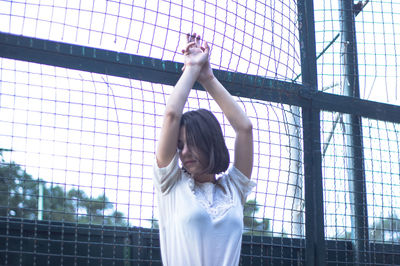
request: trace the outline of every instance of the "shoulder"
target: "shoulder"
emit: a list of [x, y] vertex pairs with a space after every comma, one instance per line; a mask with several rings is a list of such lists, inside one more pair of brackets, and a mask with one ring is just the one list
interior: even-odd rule
[[228, 171], [224, 174], [225, 178], [226, 178], [232, 182], [237, 183], [244, 184], [242, 185], [254, 184], [255, 186], [255, 183], [249, 178], [244, 174], [237, 168], [233, 165], [227, 170]]
[[182, 169], [180, 169], [178, 161], [178, 155], [177, 152], [169, 164], [165, 167], [159, 168], [156, 159], [154, 159], [153, 168], [153, 178], [154, 186], [163, 194], [167, 194], [180, 178], [182, 175]]
[[220, 177], [219, 182], [224, 185], [231, 187], [233, 187], [239, 195], [241, 199], [243, 204], [248, 196], [256, 185], [256, 183], [251, 180], [238, 170], [235, 166], [231, 166], [226, 173], [225, 173]]

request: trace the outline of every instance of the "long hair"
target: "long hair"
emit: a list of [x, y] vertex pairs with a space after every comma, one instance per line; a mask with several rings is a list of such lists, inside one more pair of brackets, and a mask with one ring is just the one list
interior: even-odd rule
[[186, 140], [188, 145], [203, 153], [208, 159], [208, 164], [205, 170], [205, 173], [210, 174], [218, 174], [227, 170], [230, 161], [229, 154], [222, 131], [220, 124], [214, 115], [209, 111], [205, 109], [200, 109], [193, 111], [189, 111], [183, 114], [181, 119], [180, 126], [185, 126], [186, 130]]

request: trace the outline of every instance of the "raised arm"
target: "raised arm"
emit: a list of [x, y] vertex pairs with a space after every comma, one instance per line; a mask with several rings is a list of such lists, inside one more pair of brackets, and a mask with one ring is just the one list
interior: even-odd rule
[[[208, 59], [207, 61], [203, 66], [199, 75], [198, 80], [201, 84], [217, 103], [227, 118], [234, 130], [236, 134], [234, 152], [235, 150], [234, 161], [234, 166], [250, 179], [253, 166], [253, 143], [252, 124], [248, 117], [231, 95], [218, 80], [214, 76]], [[196, 39], [196, 46], [200, 46], [199, 39]]]
[[184, 106], [187, 100], [190, 91], [198, 77], [201, 70], [204, 64], [208, 59], [209, 53], [208, 47], [204, 48], [198, 47], [195, 42], [189, 42], [185, 50], [183, 50], [185, 57], [185, 62], [183, 70], [183, 73], [174, 88], [173, 92], [168, 98], [164, 115], [160, 138], [159, 138], [156, 152], [156, 156], [158, 167], [166, 167], [171, 161], [176, 153], [179, 131], [180, 122]]

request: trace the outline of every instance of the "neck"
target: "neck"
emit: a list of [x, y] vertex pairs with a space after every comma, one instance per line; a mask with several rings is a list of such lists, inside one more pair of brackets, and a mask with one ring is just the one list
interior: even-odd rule
[[193, 176], [194, 180], [197, 182], [201, 183], [210, 182], [215, 183], [216, 181], [215, 174], [206, 174], [198, 176]]

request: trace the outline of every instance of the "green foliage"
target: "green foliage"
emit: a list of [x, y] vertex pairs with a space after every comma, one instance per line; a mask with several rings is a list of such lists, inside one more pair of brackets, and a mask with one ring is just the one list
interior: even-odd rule
[[244, 208], [244, 234], [252, 235], [256, 235], [271, 236], [272, 234], [270, 230], [270, 219], [265, 218], [261, 219], [256, 218], [255, 216], [259, 209], [259, 207], [256, 202], [255, 200], [249, 200], [245, 203]]
[[153, 217], [151, 220], [151, 228], [154, 229], [159, 229], [159, 225], [158, 220]]
[[[374, 219], [373, 223], [369, 225], [369, 240], [375, 242], [389, 242], [400, 243], [400, 219], [395, 213], [387, 217], [383, 217]], [[354, 238], [351, 231], [343, 231], [335, 236], [334, 239], [350, 240]]]
[[[387, 217], [376, 218], [373, 223], [369, 225], [369, 240], [375, 242], [389, 242], [400, 243], [400, 218], [396, 214], [392, 214]], [[344, 231], [336, 235], [335, 239], [350, 240], [354, 238], [351, 231]]]
[[[121, 212], [113, 211], [113, 205], [109, 201], [105, 195], [101, 195], [96, 198], [88, 197], [84, 191], [76, 189], [67, 190], [63, 187], [55, 185], [48, 186], [43, 180], [33, 180], [31, 176], [17, 164], [13, 162], [5, 162], [0, 149], [0, 216], [5, 217], [16, 217], [30, 219], [38, 219], [39, 215], [38, 207], [39, 203], [39, 186], [43, 186], [43, 220], [47, 220], [109, 225], [126, 226], [127, 224]], [[112, 212], [110, 215], [105, 214]]]
[[395, 242], [400, 243], [400, 218], [398, 218], [396, 214], [393, 214], [388, 217], [377, 219], [376, 219], [371, 227], [370, 232], [370, 239], [371, 241], [380, 242], [388, 242], [392, 241]]

